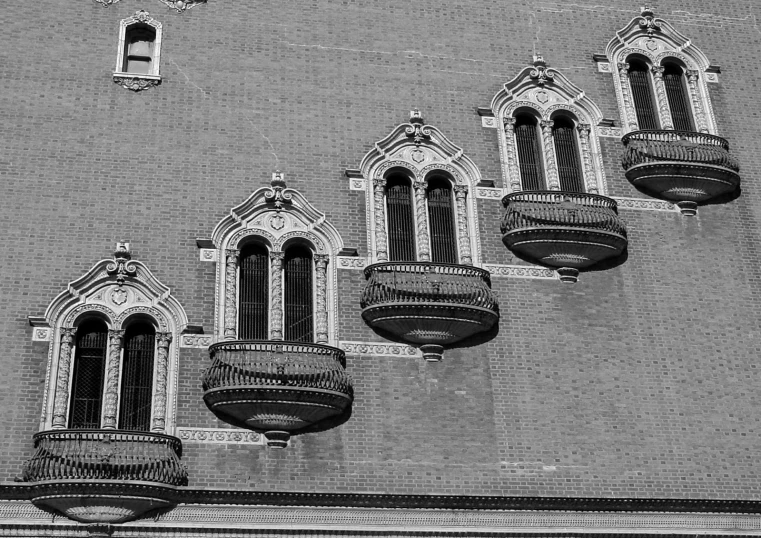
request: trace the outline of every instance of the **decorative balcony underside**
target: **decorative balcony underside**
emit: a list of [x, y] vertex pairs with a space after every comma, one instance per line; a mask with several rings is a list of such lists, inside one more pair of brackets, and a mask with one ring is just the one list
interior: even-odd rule
[[34, 504], [42, 508], [57, 511], [74, 520], [87, 523], [119, 523], [135, 519], [149, 512], [172, 507], [175, 488], [187, 484], [187, 473], [180, 460], [182, 449], [181, 440], [167, 435], [114, 430], [50, 430], [34, 435], [35, 455], [24, 466], [23, 480], [35, 486]]
[[617, 214], [617, 202], [604, 196], [571, 192], [549, 191], [524, 191], [505, 196], [502, 201], [506, 209], [501, 226], [503, 242], [511, 251], [534, 262], [557, 268], [563, 281], [575, 282], [579, 270], [590, 267], [604, 260], [620, 256], [628, 244], [625, 226]]
[[497, 302], [490, 288], [490, 275], [487, 271], [469, 266], [418, 262], [385, 262], [368, 266], [365, 270], [365, 276], [368, 280], [361, 299], [362, 317], [373, 328], [388, 332], [408, 343], [422, 345], [424, 354], [428, 360], [436, 360], [436, 354], [427, 355], [426, 346], [441, 346], [454, 343], [491, 328], [499, 318]]
[[336, 426], [348, 420], [353, 400], [353, 390], [350, 378], [345, 371], [345, 353], [341, 350], [327, 345], [278, 341], [230, 341], [215, 344], [209, 347], [212, 364], [203, 377], [204, 403], [219, 419], [231, 424], [263, 433], [272, 447], [283, 448], [291, 435], [325, 430]]
[[629, 133], [623, 137], [622, 141], [626, 148], [622, 161], [627, 179], [636, 187], [653, 196], [676, 202], [688, 208], [737, 190], [740, 184], [739, 167], [735, 159], [730, 155], [727, 141], [720, 137], [708, 134], [682, 131], [649, 130]]

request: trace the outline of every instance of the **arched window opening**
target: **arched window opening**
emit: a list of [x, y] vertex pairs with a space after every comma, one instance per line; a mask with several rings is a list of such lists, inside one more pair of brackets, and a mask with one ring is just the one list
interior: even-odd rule
[[135, 24], [127, 29], [125, 39], [125, 55], [123, 69], [124, 72], [137, 74], [151, 74], [156, 37], [156, 32], [151, 26]]
[[538, 131], [539, 127], [536, 118], [528, 114], [523, 114], [516, 117], [515, 130], [515, 136], [518, 154], [518, 160], [523, 190], [545, 190], [545, 183], [540, 139]]
[[584, 181], [579, 152], [578, 141], [576, 135], [574, 122], [565, 117], [559, 117], [554, 119], [553, 129], [553, 136], [560, 186], [561, 191], [578, 192], [584, 192]]
[[240, 283], [238, 337], [247, 340], [265, 340], [269, 338], [269, 256], [266, 248], [257, 244], [250, 244], [243, 247], [240, 254], [239, 273]]
[[653, 96], [652, 85], [648, 65], [643, 62], [636, 60], [629, 60], [630, 65], [628, 73], [637, 120], [640, 129], [645, 130], [655, 130], [659, 128], [658, 124], [655, 104]]
[[456, 232], [454, 217], [452, 189], [450, 182], [443, 178], [437, 177], [429, 180], [427, 192], [427, 203], [429, 220], [431, 253], [431, 262], [458, 264]]
[[122, 368], [119, 420], [119, 427], [124, 430], [145, 431], [150, 431], [155, 344], [155, 330], [151, 324], [144, 322], [139, 322], [131, 324], [125, 331]]
[[307, 248], [302, 246], [292, 246], [285, 251], [284, 266], [284, 338], [289, 341], [306, 342], [314, 342], [313, 301], [313, 259], [311, 251]]
[[389, 261], [414, 261], [416, 257], [412, 191], [410, 182], [406, 177], [399, 175], [393, 175], [387, 181], [386, 191], [388, 244]]
[[80, 429], [100, 428], [101, 420], [101, 410], [104, 381], [107, 345], [108, 341], [106, 324], [99, 320], [88, 320], [83, 323], [77, 329], [69, 419], [69, 428]]
[[675, 130], [686, 131], [692, 131], [694, 128], [692, 118], [691, 107], [685, 84], [683, 69], [675, 64], [666, 64], [664, 68], [663, 78], [673, 124]]

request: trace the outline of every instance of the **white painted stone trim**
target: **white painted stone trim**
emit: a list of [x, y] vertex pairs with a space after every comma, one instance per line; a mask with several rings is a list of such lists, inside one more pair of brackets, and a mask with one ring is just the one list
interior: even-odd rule
[[487, 128], [497, 128], [497, 120], [495, 117], [491, 116], [482, 116], [481, 119], [482, 127]]
[[616, 200], [619, 209], [641, 210], [650, 211], [673, 212], [680, 212], [679, 208], [671, 202], [653, 199], [646, 199], [622, 197], [612, 197]]
[[365, 257], [345, 256], [338, 256], [337, 259], [337, 265], [338, 269], [362, 270], [368, 265], [368, 261]]
[[230, 428], [212, 428], [190, 427], [178, 427], [176, 430], [176, 436], [182, 440], [183, 444], [225, 444], [248, 445], [266, 446], [265, 438], [260, 434], [252, 431]]
[[538, 266], [512, 265], [490, 264], [483, 264], [482, 268], [489, 271], [492, 277], [524, 278], [535, 279], [556, 280], [560, 278], [554, 270]]
[[411, 345], [385, 342], [340, 341], [338, 347], [349, 355], [391, 356], [401, 356], [413, 358], [422, 358], [422, 352]]
[[480, 187], [476, 187], [476, 198], [480, 199], [501, 200], [507, 193], [507, 191], [503, 189], [498, 188]]
[[188, 334], [180, 336], [180, 348], [187, 348], [206, 349], [216, 341], [216, 338], [212, 335], [207, 335]]
[[199, 251], [199, 257], [200, 261], [205, 262], [218, 262], [218, 253], [217, 249], [201, 248]]

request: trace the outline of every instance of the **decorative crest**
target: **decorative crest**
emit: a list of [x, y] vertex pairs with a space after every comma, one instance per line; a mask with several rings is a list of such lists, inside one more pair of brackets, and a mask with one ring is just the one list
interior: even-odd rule
[[529, 73], [530, 78], [534, 79], [540, 86], [544, 86], [545, 82], [554, 82], [554, 73], [548, 71], [547, 64], [541, 55], [535, 55], [533, 63], [534, 69]]
[[410, 125], [405, 131], [408, 137], [413, 137], [415, 145], [420, 145], [424, 139], [430, 139], [431, 135], [430, 129], [424, 126], [424, 119], [418, 109], [415, 109], [410, 112]]
[[272, 175], [271, 190], [264, 195], [266, 202], [274, 204], [278, 212], [282, 209], [284, 204], [292, 204], [292, 194], [284, 192], [286, 188], [286, 183], [284, 179], [284, 174], [277, 170]]
[[115, 275], [119, 286], [123, 285], [127, 276], [135, 277], [137, 270], [137, 266], [131, 261], [131, 254], [129, 249], [130, 245], [129, 243], [119, 242], [114, 253], [114, 261], [107, 265], [106, 270], [109, 275]]
[[148, 12], [144, 10], [138, 10], [133, 17], [136, 20], [141, 22], [146, 23], [153, 20], [150, 16]]
[[654, 15], [654, 11], [651, 7], [647, 6], [641, 8], [641, 18], [639, 22], [640, 27], [646, 31], [649, 36], [652, 36], [655, 32], [661, 30], [660, 24], [655, 21]]
[[163, 3], [169, 7], [175, 9], [179, 13], [203, 3], [204, 5], [207, 0], [159, 0]]
[[95, 0], [96, 2], [101, 4], [103, 7], [107, 7], [110, 5], [117, 3], [120, 0]]

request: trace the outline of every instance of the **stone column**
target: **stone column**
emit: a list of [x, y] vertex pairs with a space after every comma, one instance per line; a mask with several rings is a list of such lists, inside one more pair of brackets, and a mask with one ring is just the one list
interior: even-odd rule
[[636, 114], [632, 99], [628, 73], [629, 67], [629, 64], [625, 62], [618, 63], [618, 64], [620, 85], [622, 94], [625, 120], [629, 131], [635, 131], [639, 130]]
[[459, 248], [459, 259], [461, 264], [470, 265], [473, 263], [471, 249], [470, 237], [467, 214], [467, 205], [466, 200], [468, 189], [467, 185], [454, 185], [454, 191], [456, 204], [457, 218], [457, 232]]
[[653, 75], [654, 86], [658, 108], [660, 123], [662, 129], [673, 130], [673, 122], [667, 95], [663, 78], [663, 74], [666, 69], [662, 66], [654, 66], [650, 69]]
[[324, 254], [314, 254], [315, 270], [316, 295], [315, 306], [316, 332], [316, 343], [328, 344], [328, 321], [327, 298], [327, 268], [329, 260], [329, 256]]
[[387, 243], [386, 222], [385, 191], [386, 182], [385, 178], [375, 178], [373, 181], [374, 205], [375, 233], [375, 237], [376, 257], [378, 262], [388, 261]]
[[238, 282], [237, 269], [238, 264], [239, 250], [235, 249], [230, 249], [225, 251], [225, 299], [224, 322], [224, 338], [227, 340], [233, 340], [237, 339], [237, 286]]
[[504, 117], [503, 124], [505, 137], [504, 138], [507, 161], [505, 164], [505, 176], [508, 182], [510, 192], [517, 192], [522, 190], [521, 181], [519, 171], [519, 166], [516, 155], [515, 126], [516, 121], [514, 117]]
[[102, 422], [102, 428], [107, 429], [116, 429], [117, 425], [117, 410], [119, 387], [119, 378], [124, 330], [108, 330], [108, 341], [106, 371], [106, 383], [103, 401]]
[[52, 427], [56, 429], [66, 428], [67, 422], [67, 415], [69, 396], [69, 388], [72, 352], [76, 328], [68, 328], [62, 327], [60, 331], [61, 337], [58, 358], [58, 370], [56, 383]]
[[422, 262], [426, 262], [430, 261], [430, 240], [428, 230], [427, 191], [427, 181], [414, 181], [415, 214], [416, 228], [416, 239], [418, 256], [418, 260]]
[[595, 171], [593, 166], [590, 139], [591, 126], [588, 124], [579, 124], [577, 128], [579, 135], [580, 149], [582, 160], [584, 177], [585, 191], [592, 194], [597, 194], [599, 193]]
[[549, 190], [560, 190], [560, 186], [555, 154], [552, 128], [555, 122], [551, 120], [542, 120], [540, 123], [542, 131], [542, 138], [544, 157], [548, 187]]
[[172, 340], [172, 334], [167, 332], [160, 332], [156, 334], [156, 378], [152, 414], [153, 416], [151, 430], [154, 432], [164, 433], [166, 429], [166, 416], [167, 394], [169, 352], [170, 344]]
[[270, 318], [270, 340], [283, 340], [283, 272], [284, 252], [270, 252], [271, 273], [270, 278], [271, 285]]
[[699, 71], [695, 70], [687, 70], [686, 74], [688, 82], [688, 87], [692, 102], [693, 112], [697, 129], [702, 133], [709, 133], [706, 115], [702, 105], [701, 93], [698, 84]]

